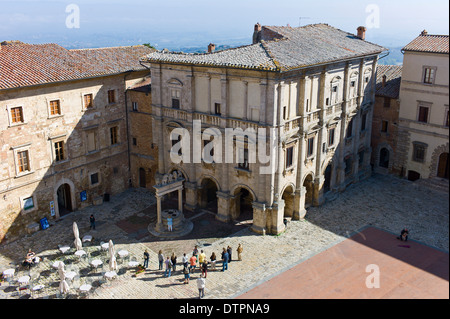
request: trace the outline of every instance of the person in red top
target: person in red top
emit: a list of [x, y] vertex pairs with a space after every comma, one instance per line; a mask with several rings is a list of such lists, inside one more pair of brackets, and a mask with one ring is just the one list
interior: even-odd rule
[[195, 255], [194, 255], [190, 258], [189, 263], [190, 261], [190, 272], [193, 273], [196, 267], [196, 265], [197, 259]]

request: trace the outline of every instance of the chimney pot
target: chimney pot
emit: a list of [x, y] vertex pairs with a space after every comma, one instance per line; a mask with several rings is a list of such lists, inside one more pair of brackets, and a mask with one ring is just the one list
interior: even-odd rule
[[365, 33], [367, 29], [363, 26], [359, 26], [357, 29], [357, 37], [363, 40], [365, 40]]
[[428, 34], [427, 30], [423, 30], [421, 33], [422, 37], [423, 36]]
[[386, 77], [387, 79], [386, 75], [383, 75], [382, 78], [382, 87], [384, 88], [386, 84]]
[[262, 28], [258, 21], [254, 26], [253, 38], [252, 42], [253, 44], [257, 43], [261, 41], [261, 30]]
[[215, 44], [211, 43], [208, 45], [208, 53], [210, 53], [214, 51], [215, 51]]

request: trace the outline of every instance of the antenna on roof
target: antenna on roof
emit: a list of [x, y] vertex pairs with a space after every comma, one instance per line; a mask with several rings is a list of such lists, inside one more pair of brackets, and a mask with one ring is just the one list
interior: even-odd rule
[[301, 25], [301, 19], [310, 19], [310, 17], [299, 17], [299, 28]]

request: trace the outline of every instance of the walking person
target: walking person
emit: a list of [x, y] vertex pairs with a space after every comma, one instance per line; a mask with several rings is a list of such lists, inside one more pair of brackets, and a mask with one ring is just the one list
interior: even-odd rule
[[148, 250], [146, 249], [144, 253], [144, 267], [145, 269], [148, 268], [149, 256]]
[[189, 284], [190, 275], [190, 271], [187, 265], [187, 263], [184, 267], [183, 271], [184, 275], [184, 284]]
[[167, 218], [168, 227], [168, 231], [170, 231], [171, 233], [173, 224], [173, 219], [170, 217]]
[[241, 243], [239, 243], [237, 250], [238, 256], [238, 260], [241, 261], [242, 259], [242, 254], [241, 256], [243, 249], [243, 247]]
[[201, 275], [197, 280], [197, 285], [199, 292], [199, 299], [203, 298], [205, 294], [204, 295], [205, 290], [206, 280]]
[[[164, 276], [165, 277], [170, 277], [172, 268], [172, 263], [169, 256], [167, 256], [167, 258], [165, 262], [166, 267], [165, 271]], [[168, 273], [168, 276], [167, 275]]]
[[213, 270], [217, 269], [215, 268], [216, 264], [216, 257], [215, 252], [213, 252], [210, 257], [211, 263], [211, 269]]
[[90, 217], [90, 229], [96, 230], [95, 229], [95, 218], [93, 214], [91, 214]]
[[198, 257], [199, 265], [201, 268], [201, 266], [206, 259], [206, 255], [203, 251], [202, 249], [201, 252], [199, 256]]
[[205, 279], [207, 276], [207, 271], [208, 263], [206, 259], [205, 259], [203, 263], [201, 264], [201, 268], [202, 274], [204, 277]]
[[163, 269], [164, 257], [162, 253], [162, 251], [161, 249], [158, 253], [159, 271], [160, 270], [162, 270]]
[[232, 258], [232, 248], [229, 246], [227, 246], [227, 252], [229, 257], [228, 262], [231, 262]]
[[401, 232], [400, 236], [396, 238], [399, 239], [402, 241], [407, 241], [408, 239], [409, 232], [407, 228], [405, 226], [404, 228]]
[[223, 247], [222, 258], [223, 264], [222, 271], [224, 271], [228, 269], [228, 264], [229, 256], [227, 250], [224, 248]]
[[173, 251], [171, 258], [172, 265], [173, 267], [173, 271], [176, 271], [176, 265], [177, 257], [176, 257], [174, 252]]
[[193, 251], [193, 254], [196, 258], [197, 262], [198, 260], [198, 247], [196, 244]]

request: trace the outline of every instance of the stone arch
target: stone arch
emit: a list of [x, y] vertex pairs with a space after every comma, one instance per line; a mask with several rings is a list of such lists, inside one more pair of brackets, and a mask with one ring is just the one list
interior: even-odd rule
[[183, 86], [183, 82], [177, 78], [172, 78], [167, 81], [168, 86], [169, 85], [174, 86], [178, 86], [182, 87]]
[[309, 207], [313, 205], [314, 197], [314, 173], [310, 172], [306, 174], [303, 180], [302, 186], [305, 187], [306, 192], [305, 195], [305, 208]]
[[293, 183], [290, 183], [286, 185], [281, 193], [282, 194], [281, 196], [284, 201], [284, 216], [282, 217], [293, 217], [294, 209], [294, 205], [295, 187]]
[[[384, 170], [388, 169], [386, 173], [392, 170], [393, 162], [393, 158], [394, 152], [392, 146], [385, 142], [378, 144], [375, 153], [374, 164], [373, 162], [375, 171], [379, 173], [383, 173], [383, 169]], [[383, 149], [385, 149], [388, 153], [389, 157], [388, 159], [388, 163], [387, 167], [380, 166], [380, 162], [381, 156], [380, 158]]]
[[446, 143], [436, 147], [432, 154], [430, 168], [430, 177], [435, 177], [438, 175], [439, 157], [444, 153], [449, 153], [449, 143]]
[[233, 202], [231, 212], [231, 218], [234, 220], [238, 219], [243, 220], [253, 219], [253, 212], [252, 203], [258, 200], [257, 199], [256, 195], [252, 189], [246, 185], [242, 184], [237, 184], [232, 188], [230, 193], [233, 197]]
[[184, 169], [178, 166], [173, 166], [169, 169], [169, 173], [174, 173], [172, 172], [176, 171], [180, 172], [183, 176], [183, 177], [185, 180], [186, 181], [190, 181], [189, 177]]
[[70, 196], [67, 198], [70, 199], [71, 206], [71, 210], [73, 211], [77, 210], [77, 204], [75, 198], [75, 188], [74, 184], [71, 180], [66, 178], [62, 178], [61, 180], [54, 185], [54, 200], [55, 216], [57, 219], [61, 217], [58, 201], [58, 190], [59, 190], [61, 186], [65, 185], [65, 184], [69, 186], [70, 190]]
[[198, 186], [199, 184], [198, 200], [199, 206], [215, 213], [219, 212], [218, 211], [218, 202], [217, 193], [220, 189], [220, 186], [217, 180], [212, 176], [208, 175], [204, 175], [199, 179]]

